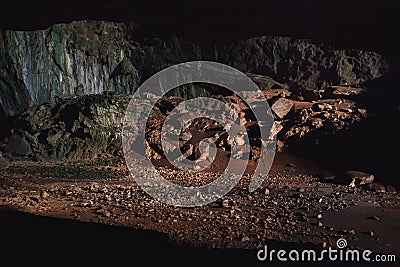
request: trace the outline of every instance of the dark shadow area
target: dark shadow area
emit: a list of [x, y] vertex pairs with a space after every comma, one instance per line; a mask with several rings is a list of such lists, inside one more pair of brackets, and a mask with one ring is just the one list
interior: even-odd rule
[[194, 1], [174, 0], [170, 1], [154, 0], [147, 1], [109, 0], [96, 1], [92, 0], [79, 0], [63, 1], [43, 0], [39, 1], [7, 1], [2, 3], [0, 13], [0, 28], [16, 29], [25, 30], [46, 28], [56, 23], [69, 22], [76, 20], [108, 20], [127, 23], [134, 22], [132, 28], [135, 38], [142, 38], [148, 36], [169, 36], [173, 34], [190, 39], [209, 41], [226, 41], [242, 39], [263, 35], [274, 35], [307, 38], [333, 45], [339, 48], [356, 48], [370, 50], [399, 58], [399, 49], [400, 37], [397, 33], [397, 26], [399, 22], [398, 10], [400, 9], [400, 2], [395, 0], [370, 1], [354, 0], [325, 1], [313, 0], [296, 1], [292, 0], [214, 1], [209, 0], [201, 1]]
[[[310, 134], [299, 140], [291, 140], [290, 147], [291, 152], [305, 158], [310, 158], [319, 163], [321, 167], [334, 172], [341, 172], [349, 170], [359, 170], [371, 173], [375, 175], [375, 181], [386, 184], [390, 184], [400, 188], [400, 182], [398, 169], [398, 163], [400, 144], [399, 136], [400, 124], [400, 106], [398, 89], [399, 85], [399, 71], [393, 71], [392, 73], [373, 81], [368, 84], [368, 89], [365, 94], [354, 99], [368, 110], [368, 118], [351, 126], [351, 128], [334, 134], [323, 135], [318, 133]], [[314, 141], [318, 138], [318, 144]]]
[[236, 250], [212, 250], [184, 247], [180, 247], [170, 243], [167, 236], [153, 231], [137, 230], [121, 227], [109, 226], [93, 223], [85, 223], [71, 220], [42, 217], [12, 211], [0, 210], [0, 236], [1, 266], [138, 266], [194, 266], [211, 265], [220, 266], [224, 264], [232, 266], [246, 265], [246, 261], [257, 263], [252, 251]]
[[3, 139], [9, 132], [11, 125], [10, 119], [8, 119], [4, 111], [4, 110], [0, 104], [0, 138], [1, 139]]
[[[212, 249], [177, 246], [170, 241], [166, 235], [154, 231], [138, 230], [122, 227], [110, 226], [93, 223], [87, 223], [70, 220], [36, 216], [9, 210], [0, 209], [0, 236], [1, 266], [138, 266], [261, 266], [267, 263], [258, 262], [255, 250], [233, 249]], [[268, 241], [268, 247], [276, 249], [284, 248], [289, 249], [299, 248], [320, 249], [314, 245]]]

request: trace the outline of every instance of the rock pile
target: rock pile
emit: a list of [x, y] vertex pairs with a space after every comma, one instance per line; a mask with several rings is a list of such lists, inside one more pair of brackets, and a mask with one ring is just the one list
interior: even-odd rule
[[[123, 94], [108, 93], [103, 95], [95, 95], [58, 99], [54, 102], [31, 108], [16, 118], [11, 133], [8, 138], [5, 153], [9, 155], [29, 157], [37, 159], [46, 158], [66, 158], [70, 159], [93, 158], [101, 155], [122, 156], [121, 143], [122, 120], [131, 96]], [[331, 87], [317, 92], [310, 90], [293, 90], [289, 86], [277, 82], [266, 76], [248, 74], [258, 84], [271, 107], [272, 112], [265, 111], [266, 116], [274, 118], [275, 131], [278, 141], [278, 149], [282, 150], [291, 140], [295, 140], [313, 132], [320, 134], [331, 134], [346, 128], [367, 116], [367, 111], [352, 100], [348, 99], [348, 95], [354, 95], [362, 93], [364, 89], [348, 87]], [[252, 160], [258, 160], [260, 144], [260, 127], [265, 122], [257, 122], [249, 106], [236, 95], [214, 96], [239, 111], [235, 116], [243, 122], [247, 130], [251, 148], [244, 147], [244, 137], [239, 136], [231, 140], [223, 127], [210, 119], [200, 118], [187, 122], [183, 131], [180, 135], [179, 147], [187, 159], [209, 158], [210, 154], [205, 143], [200, 148], [200, 141], [206, 138], [221, 151], [220, 155], [229, 156], [231, 149], [232, 141], [245, 149], [232, 157], [239, 159], [248, 157]], [[161, 130], [164, 122], [169, 113], [185, 99], [177, 97], [164, 97], [155, 106], [147, 124], [146, 137], [147, 153], [152, 159], [159, 160], [165, 156], [164, 149], [170, 152], [179, 148], [161, 145]], [[177, 131], [169, 124], [169, 132]], [[246, 154], [246, 149], [250, 149], [250, 154]]]
[[7, 161], [3, 156], [1, 152], [0, 153], [0, 165], [5, 164]]
[[55, 102], [31, 108], [22, 114], [17, 118], [8, 138], [5, 153], [12, 156], [19, 156], [28, 157], [34, 159], [50, 158], [69, 159], [94, 158], [101, 154], [105, 154], [116, 155], [120, 149], [120, 141], [117, 136], [122, 127], [122, 118], [124, 115], [124, 111], [130, 99], [127, 95], [111, 94], [93, 95], [74, 98], [59, 99]]

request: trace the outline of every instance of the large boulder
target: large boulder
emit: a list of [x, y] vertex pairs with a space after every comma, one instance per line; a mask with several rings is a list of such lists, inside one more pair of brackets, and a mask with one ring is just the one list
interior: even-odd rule
[[58, 101], [30, 108], [15, 119], [14, 124], [9, 137], [5, 151], [6, 155], [13, 156], [21, 156], [35, 159], [50, 158], [76, 159], [85, 158], [94, 158], [104, 154], [116, 155], [121, 152], [120, 138], [117, 134], [121, 132], [122, 126], [122, 119], [130, 99], [128, 95], [108, 93], [104, 95], [97, 95], [83, 96], [76, 98], [72, 98], [58, 99]]

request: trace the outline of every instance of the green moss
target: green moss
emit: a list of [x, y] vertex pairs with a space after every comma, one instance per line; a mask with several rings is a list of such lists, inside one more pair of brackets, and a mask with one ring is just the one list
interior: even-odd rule
[[[58, 84], [59, 85], [59, 82], [56, 74], [54, 73], [51, 77], [51, 83], [54, 85]], [[54, 94], [56, 95], [60, 95], [60, 93], [58, 89], [61, 87], [57, 86], [55, 86], [54, 89]]]
[[62, 33], [54, 29], [52, 29], [50, 35], [51, 33], [51, 41], [53, 48], [53, 58], [54, 62], [62, 72], [67, 73], [67, 64], [66, 59], [65, 42]]
[[5, 48], [4, 38], [3, 35], [4, 35], [3, 30], [0, 29], [0, 61], [2, 56], [2, 55]]
[[116, 50], [118, 45], [116, 45], [115, 40], [116, 36], [120, 35], [125, 30], [121, 25], [112, 23], [106, 24], [96, 21], [82, 21], [80, 22], [75, 22], [68, 24], [64, 24], [53, 26], [53, 29], [63, 32], [64, 36], [69, 36], [67, 41], [68, 49], [77, 49], [82, 51], [89, 56], [95, 56], [101, 59], [105, 59], [110, 52]]
[[130, 61], [125, 58], [120, 62], [121, 68], [121, 73], [124, 74], [130, 74], [135, 72], [136, 70], [135, 68]]
[[84, 88], [82, 84], [79, 84], [78, 86], [74, 88], [74, 94], [77, 95], [83, 95], [84, 93]]

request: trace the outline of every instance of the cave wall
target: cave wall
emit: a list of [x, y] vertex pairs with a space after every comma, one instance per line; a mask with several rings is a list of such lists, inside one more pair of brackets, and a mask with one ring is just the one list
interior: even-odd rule
[[160, 70], [174, 64], [194, 60], [210, 60], [227, 64], [245, 72], [250, 72], [269, 76], [294, 88], [318, 89], [334, 85], [344, 85], [363, 86], [369, 81], [380, 77], [390, 69], [386, 59], [377, 53], [358, 50], [336, 50], [327, 45], [317, 44], [312, 41], [285, 37], [259, 37], [237, 42], [216, 44], [187, 41], [174, 37], [163, 39], [149, 38], [140, 42], [134, 41], [134, 33], [129, 32], [125, 24], [121, 23], [90, 21], [81, 21], [67, 24], [58, 24], [44, 30], [28, 31], [20, 31], [2, 30], [0, 36], [0, 103], [5, 114], [10, 117], [18, 114], [30, 106], [41, 104], [50, 101], [56, 97], [93, 94], [98, 94], [108, 91], [127, 93], [134, 91], [143, 81]]
[[0, 101], [7, 115], [14, 115], [25, 109], [30, 105], [37, 105], [48, 101], [56, 96], [68, 95], [97, 94], [107, 90], [114, 91], [124, 91], [126, 86], [137, 82], [134, 69], [130, 69], [132, 75], [111, 77], [112, 72], [125, 57], [122, 39], [125, 32], [121, 24], [89, 22], [56, 25], [43, 31], [3, 31], [1, 41], [2, 45], [0, 53], [1, 57], [0, 90]]

